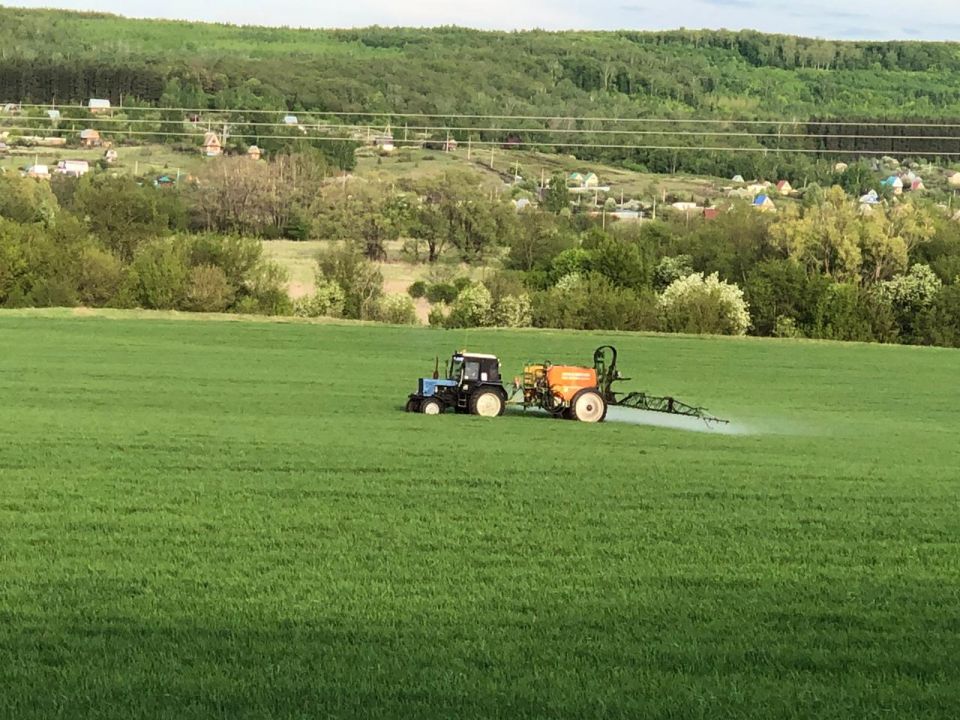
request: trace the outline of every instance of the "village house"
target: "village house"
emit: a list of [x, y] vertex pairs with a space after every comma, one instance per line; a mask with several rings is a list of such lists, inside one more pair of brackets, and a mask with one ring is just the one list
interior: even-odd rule
[[221, 155], [223, 151], [221, 143], [219, 138], [215, 132], [209, 131], [205, 134], [201, 152], [208, 157], [216, 157]]
[[567, 177], [567, 186], [580, 189], [595, 189], [599, 187], [599, 178], [595, 173], [591, 172], [584, 173], [574, 172]]
[[59, 162], [55, 172], [56, 174], [63, 175], [70, 177], [81, 177], [90, 171], [89, 162], [81, 160], [64, 160]]
[[80, 140], [82, 145], [87, 148], [98, 147], [101, 145], [101, 138], [100, 134], [97, 130], [88, 128], [80, 132]]
[[902, 179], [894, 174], [881, 181], [881, 186], [891, 189], [894, 195], [902, 195], [904, 187], [904, 183]]
[[118, 154], [116, 150], [112, 149], [108, 149], [104, 154], [104, 161], [108, 164], [114, 164], [118, 159]]
[[956, 189], [960, 188], [960, 173], [954, 172], [948, 175], [947, 180], [948, 184], [951, 188]]
[[373, 138], [373, 145], [378, 148], [381, 152], [390, 153], [395, 150], [394, 138], [391, 132], [385, 132], [385, 133], [378, 135]]
[[34, 164], [27, 168], [24, 174], [27, 177], [37, 179], [49, 179], [50, 175], [49, 166], [42, 164]]
[[788, 196], [793, 192], [793, 188], [790, 183], [786, 180], [782, 180], [777, 183], [776, 187], [779, 193], [784, 196]]
[[111, 104], [109, 100], [105, 99], [101, 99], [91, 98], [88, 103], [88, 110], [93, 114], [103, 114], [111, 111]]
[[61, 119], [61, 115], [60, 111], [55, 109], [45, 111], [47, 116], [51, 121], [58, 121]]
[[246, 154], [247, 158], [256, 161], [260, 160], [262, 156], [262, 152], [257, 145], [251, 145], [248, 149]]
[[760, 194], [755, 199], [752, 206], [759, 211], [764, 212], [776, 212], [776, 207], [770, 197], [765, 194]]
[[283, 119], [283, 124], [290, 126], [295, 126], [299, 124], [297, 116], [293, 115], [286, 115]]

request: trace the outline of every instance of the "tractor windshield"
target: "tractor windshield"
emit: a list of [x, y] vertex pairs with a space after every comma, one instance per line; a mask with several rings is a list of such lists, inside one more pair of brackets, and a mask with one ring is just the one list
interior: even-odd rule
[[450, 371], [447, 378], [458, 382], [465, 381], [476, 381], [480, 380], [480, 364], [477, 360], [464, 358], [463, 356], [455, 356], [451, 358]]

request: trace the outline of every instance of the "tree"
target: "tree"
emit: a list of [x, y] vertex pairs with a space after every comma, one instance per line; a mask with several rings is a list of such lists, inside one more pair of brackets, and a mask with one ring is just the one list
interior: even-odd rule
[[771, 237], [790, 257], [811, 269], [839, 280], [858, 279], [862, 262], [860, 240], [861, 222], [855, 206], [848, 199], [842, 188], [835, 186], [825, 193], [823, 203], [806, 209], [800, 214], [786, 211], [770, 228]]
[[366, 258], [355, 245], [347, 243], [333, 246], [320, 252], [318, 256], [318, 286], [322, 280], [328, 280], [337, 284], [344, 294], [343, 309], [344, 317], [358, 319], [372, 319], [376, 317], [379, 300], [383, 293], [383, 277], [376, 265]]
[[716, 273], [706, 277], [701, 273], [695, 273], [675, 281], [663, 291], [659, 302], [663, 329], [673, 332], [744, 335], [751, 323], [747, 304], [739, 287], [720, 280]]
[[563, 210], [569, 208], [569, 191], [564, 177], [559, 173], [553, 175], [543, 195], [543, 205], [546, 210], [553, 213], [558, 214]]

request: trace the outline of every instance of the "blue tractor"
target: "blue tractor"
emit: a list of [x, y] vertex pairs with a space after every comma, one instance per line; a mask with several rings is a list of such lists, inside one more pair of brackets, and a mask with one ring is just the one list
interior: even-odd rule
[[487, 417], [496, 417], [503, 414], [508, 396], [501, 380], [499, 359], [493, 355], [459, 352], [451, 357], [445, 378], [439, 378], [439, 360], [433, 378], [421, 378], [418, 383], [418, 391], [409, 396], [406, 406], [407, 412], [418, 412], [430, 415], [437, 415], [451, 409], [459, 413], [466, 413]]

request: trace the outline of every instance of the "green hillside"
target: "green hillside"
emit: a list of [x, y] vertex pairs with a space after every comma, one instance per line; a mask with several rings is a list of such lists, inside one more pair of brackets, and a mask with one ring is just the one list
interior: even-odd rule
[[[935, 155], [945, 151], [942, 136], [956, 137], [958, 129], [809, 125], [810, 119], [860, 122], [960, 118], [960, 53], [956, 44], [911, 42], [834, 42], [744, 31], [608, 32], [484, 32], [459, 28], [421, 29], [294, 30], [125, 19], [116, 16], [0, 8], [0, 101], [79, 103], [93, 97], [181, 108], [238, 108], [275, 113], [289, 111], [341, 112], [348, 123], [355, 113], [374, 113], [378, 122], [436, 127], [456, 126], [456, 136], [498, 141], [515, 135], [525, 142], [662, 169], [677, 165], [675, 152], [621, 146], [672, 146], [865, 151]], [[687, 126], [686, 131], [727, 130], [724, 136], [676, 136], [676, 125], [653, 124], [646, 136], [599, 135], [597, 123], [552, 123], [553, 135], [544, 134], [544, 122], [491, 116], [622, 118], [721, 118], [770, 120], [770, 126]], [[434, 118], [411, 117], [409, 113], [427, 113]], [[577, 134], [557, 137], [560, 128]], [[451, 119], [459, 113], [482, 117]], [[579, 147], [606, 143], [607, 149]]]
[[[146, 321], [116, 313], [113, 320], [29, 311], [0, 314], [0, 538], [0, 716], [15, 718], [427, 718], [552, 717], [745, 718], [956, 717], [960, 711], [956, 682], [958, 566], [958, 421], [949, 389], [956, 379], [956, 351], [847, 344], [489, 330], [459, 332], [351, 325]], [[593, 426], [513, 414], [497, 419], [404, 414], [402, 406], [418, 375], [432, 370], [433, 356], [460, 346], [500, 353], [508, 375], [530, 357], [584, 362], [597, 344], [613, 341], [621, 348], [621, 365], [637, 389], [675, 393], [733, 419], [735, 434], [688, 432], [614, 422]]]

